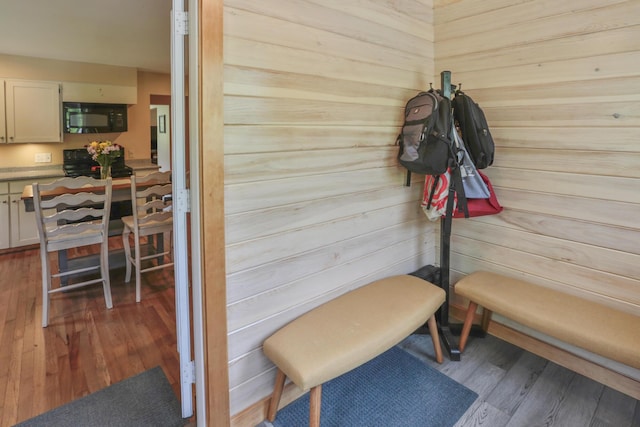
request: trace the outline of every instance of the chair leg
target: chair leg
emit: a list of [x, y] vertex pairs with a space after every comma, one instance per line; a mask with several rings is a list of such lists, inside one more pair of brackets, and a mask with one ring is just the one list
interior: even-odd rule
[[430, 334], [432, 338], [437, 363], [443, 363], [443, 358], [441, 346], [438, 331], [435, 315], [432, 315], [427, 321]]
[[459, 348], [461, 353], [463, 351], [466, 345], [467, 340], [470, 333], [474, 318], [476, 310], [478, 305], [475, 303], [470, 301], [466, 315], [462, 330], [460, 337]]
[[108, 240], [108, 236], [105, 236], [105, 240], [101, 246], [101, 270], [106, 307], [110, 310], [113, 306], [110, 284], [109, 255]]
[[136, 302], [141, 302], [141, 262], [140, 241], [140, 237], [134, 233], [135, 256], [134, 261], [135, 265], [136, 285]]
[[123, 245], [125, 253], [126, 268], [125, 283], [129, 282], [131, 278], [131, 251], [129, 239], [130, 234], [130, 230], [125, 226], [122, 236], [123, 241]]
[[272, 422], [275, 420], [282, 393], [284, 386], [286, 375], [278, 368], [273, 392], [270, 401], [268, 409], [267, 417], [270, 422]]
[[47, 250], [43, 248], [41, 251], [42, 284], [42, 327], [47, 327], [49, 318], [49, 291], [51, 288], [51, 275]]
[[323, 385], [319, 385], [310, 389], [310, 404], [309, 427], [320, 427], [321, 404], [322, 386]]

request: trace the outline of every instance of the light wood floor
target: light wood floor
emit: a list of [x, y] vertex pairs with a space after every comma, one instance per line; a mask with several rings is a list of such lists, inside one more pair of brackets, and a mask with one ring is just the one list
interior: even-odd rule
[[[101, 286], [89, 287], [53, 296], [50, 311], [50, 322], [47, 328], [41, 328], [41, 271], [38, 249], [0, 255], [0, 427], [12, 425], [159, 365], [163, 370], [179, 397], [179, 364], [176, 346], [173, 269], [164, 269], [143, 274], [142, 303], [135, 303], [134, 277], [129, 284], [124, 284], [124, 268], [113, 270], [111, 276], [113, 309], [106, 310]], [[118, 238], [111, 238], [110, 246], [119, 247]]]
[[478, 393], [479, 397], [459, 421], [455, 427], [479, 426], [494, 427], [530, 427], [539, 426], [588, 427], [640, 427], [640, 402], [632, 398], [492, 336], [484, 338], [471, 337], [460, 362], [451, 362], [445, 355], [445, 361], [441, 366], [434, 361], [430, 335], [412, 335], [401, 343], [401, 347], [450, 377]]

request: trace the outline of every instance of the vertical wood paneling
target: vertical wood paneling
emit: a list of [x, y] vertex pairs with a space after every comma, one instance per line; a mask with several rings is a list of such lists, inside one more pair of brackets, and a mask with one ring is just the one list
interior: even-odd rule
[[495, 165], [487, 169], [505, 211], [498, 216], [454, 221], [452, 244], [452, 276], [459, 277], [479, 268], [521, 277], [544, 286], [555, 288], [634, 313], [640, 313], [640, 201], [640, 144], [639, 78], [640, 73], [640, 2], [595, 0], [559, 3], [540, 0], [514, 2], [469, 0], [453, 1], [442, 0], [435, 3], [436, 70], [451, 69], [454, 83], [461, 82], [464, 90], [483, 106], [496, 141]]
[[434, 80], [433, 9], [430, 1], [406, 0], [399, 1], [363, 0], [355, 3], [332, 0], [274, 0], [267, 2], [229, 0], [224, 2], [224, 115], [227, 305], [231, 414], [235, 414], [270, 394], [273, 383], [272, 365], [261, 352], [262, 341], [287, 322], [318, 305], [345, 292], [390, 274], [407, 273], [435, 261], [435, 224], [427, 222], [417, 203], [421, 196], [420, 184], [410, 188], [403, 187], [404, 171], [397, 166], [395, 140], [401, 124], [406, 100]]

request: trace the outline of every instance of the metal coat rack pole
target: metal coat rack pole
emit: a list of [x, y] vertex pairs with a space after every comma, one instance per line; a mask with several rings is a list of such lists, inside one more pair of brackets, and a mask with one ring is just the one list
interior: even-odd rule
[[[455, 193], [453, 180], [452, 178], [449, 189], [445, 216], [441, 218], [440, 249], [440, 285], [446, 293], [446, 298], [445, 302], [437, 313], [438, 329], [443, 343], [452, 361], [459, 361], [461, 356], [458, 344], [453, 331], [456, 331], [455, 335], [459, 335], [461, 328], [460, 324], [453, 325], [449, 323], [450, 277], [450, 245], [453, 216]], [[451, 83], [451, 71], [441, 71], [441, 84], [442, 96], [450, 98], [452, 90], [455, 88]], [[472, 336], [483, 337], [486, 335], [485, 331], [476, 325], [473, 325], [470, 333]]]
[[[438, 313], [438, 327], [440, 336], [451, 361], [460, 361], [460, 352], [457, 341], [454, 337], [449, 324], [449, 306], [450, 282], [449, 278], [450, 260], [450, 244], [453, 215], [455, 192], [452, 179], [450, 184], [445, 216], [441, 219], [440, 248], [440, 286], [445, 290], [446, 296], [445, 302], [441, 307]], [[452, 90], [451, 81], [451, 71], [441, 71], [441, 84], [442, 96], [450, 99]]]

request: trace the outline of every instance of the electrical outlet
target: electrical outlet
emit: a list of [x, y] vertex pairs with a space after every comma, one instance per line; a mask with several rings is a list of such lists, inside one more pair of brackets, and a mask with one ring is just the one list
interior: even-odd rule
[[36, 153], [35, 156], [35, 162], [38, 163], [50, 163], [52, 160], [51, 153]]

